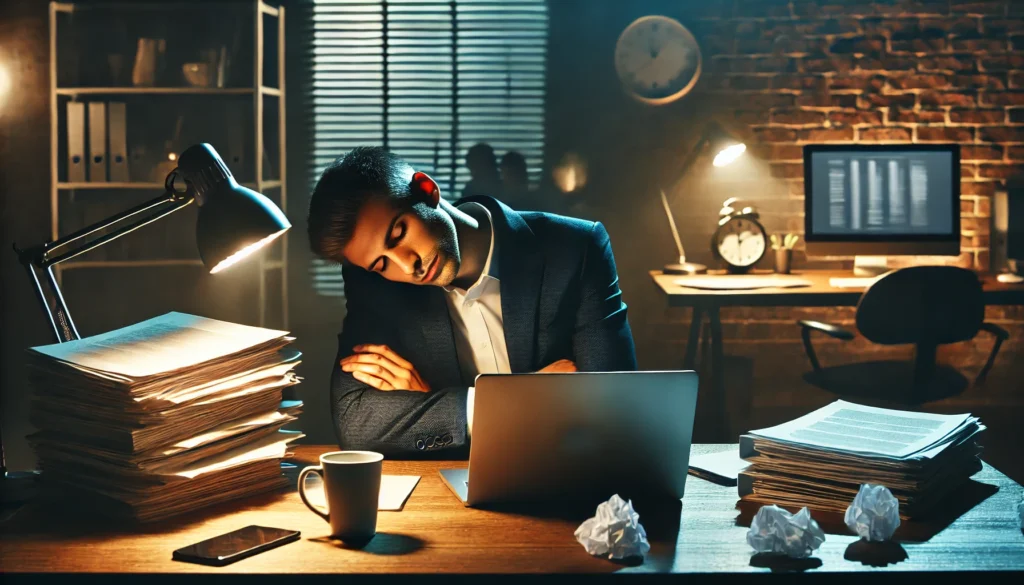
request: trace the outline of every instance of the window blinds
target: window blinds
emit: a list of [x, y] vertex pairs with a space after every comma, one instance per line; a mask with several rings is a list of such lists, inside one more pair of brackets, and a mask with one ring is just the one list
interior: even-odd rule
[[[310, 190], [327, 164], [355, 146], [382, 144], [439, 181], [444, 197], [455, 199], [469, 178], [464, 163], [465, 151], [477, 142], [488, 142], [499, 158], [509, 150], [518, 150], [527, 160], [531, 181], [537, 182], [542, 165], [545, 69], [548, 20], [546, 0], [315, 0], [312, 13], [312, 66], [313, 154], [310, 167]], [[340, 296], [344, 291], [339, 267], [316, 259], [312, 268], [314, 286], [321, 295]]]

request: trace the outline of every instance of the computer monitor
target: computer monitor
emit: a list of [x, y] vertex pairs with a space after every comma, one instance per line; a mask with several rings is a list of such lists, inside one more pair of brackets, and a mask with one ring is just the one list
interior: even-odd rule
[[805, 190], [805, 240], [808, 255], [855, 255], [855, 274], [866, 276], [878, 274], [886, 270], [884, 255], [960, 255], [960, 165], [959, 146], [955, 144], [850, 145], [805, 145], [804, 150]]

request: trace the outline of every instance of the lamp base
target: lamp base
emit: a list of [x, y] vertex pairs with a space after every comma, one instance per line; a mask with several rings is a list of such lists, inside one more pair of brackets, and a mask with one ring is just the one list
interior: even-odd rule
[[37, 471], [28, 471], [24, 472], [5, 472], [0, 479], [0, 504], [6, 505], [24, 503], [31, 499], [35, 494], [38, 488], [38, 482], [41, 474]]
[[678, 275], [687, 274], [703, 274], [707, 272], [707, 268], [705, 265], [694, 263], [686, 262], [682, 263], [668, 264], [663, 267], [663, 272], [666, 274], [674, 274]]

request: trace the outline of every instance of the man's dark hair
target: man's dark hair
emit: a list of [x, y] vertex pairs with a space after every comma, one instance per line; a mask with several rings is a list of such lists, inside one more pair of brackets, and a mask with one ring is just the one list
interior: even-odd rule
[[376, 197], [403, 199], [409, 196], [409, 165], [400, 158], [383, 147], [358, 147], [333, 162], [324, 170], [311, 195], [307, 223], [309, 240], [312, 251], [320, 257], [340, 262], [344, 260], [342, 251], [352, 238], [359, 212], [367, 202]]
[[509, 151], [501, 158], [501, 166], [506, 169], [514, 173], [515, 177], [520, 179], [526, 182], [528, 175], [528, 170], [526, 161], [523, 155], [517, 151]]

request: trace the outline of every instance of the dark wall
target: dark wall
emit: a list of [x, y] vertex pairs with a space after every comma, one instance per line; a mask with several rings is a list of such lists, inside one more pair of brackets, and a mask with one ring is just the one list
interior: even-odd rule
[[[689, 258], [712, 265], [708, 242], [722, 202], [733, 195], [758, 205], [768, 231], [803, 231], [802, 145], [811, 142], [960, 142], [963, 151], [962, 198], [963, 255], [941, 260], [987, 269], [991, 196], [1011, 173], [1024, 171], [1022, 115], [1024, 111], [1024, 4], [1005, 0], [988, 2], [828, 0], [811, 1], [731, 0], [721, 2], [562, 0], [549, 3], [551, 19], [546, 159], [550, 168], [571, 151], [587, 161], [586, 215], [606, 223], [611, 235], [642, 369], [680, 368], [690, 316], [688, 310], [667, 310], [647, 272], [675, 259], [675, 249], [657, 192], [663, 185], [668, 192]], [[741, 421], [753, 427], [770, 424], [836, 398], [807, 385], [800, 377], [810, 367], [801, 347], [795, 319], [810, 318], [852, 325], [853, 309], [738, 309], [723, 310], [729, 405]], [[704, 71], [693, 92], [669, 106], [647, 106], [632, 100], [620, 87], [614, 68], [614, 49], [618, 36], [632, 20], [652, 13], [675, 17], [693, 32], [701, 47]], [[932, 404], [929, 408], [971, 410], [987, 405], [1023, 405], [1024, 397], [1017, 389], [1024, 370], [1024, 312], [1018, 307], [989, 307], [987, 317], [1012, 331], [986, 389]], [[670, 190], [674, 175], [705, 121], [716, 118], [738, 130], [753, 154], [724, 169], [714, 169], [707, 158], [697, 163], [687, 178]], [[910, 348], [882, 348], [860, 341], [823, 343], [823, 361], [834, 364], [882, 355], [910, 356]], [[974, 342], [944, 347], [939, 358], [975, 374], [980, 368], [992, 343], [982, 335]], [[795, 265], [825, 267], [850, 266], [850, 258], [807, 260], [800, 245]], [[767, 257], [760, 267], [773, 267]]]

